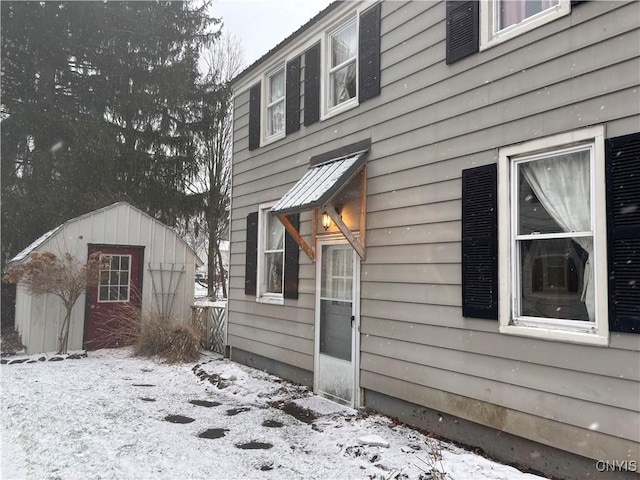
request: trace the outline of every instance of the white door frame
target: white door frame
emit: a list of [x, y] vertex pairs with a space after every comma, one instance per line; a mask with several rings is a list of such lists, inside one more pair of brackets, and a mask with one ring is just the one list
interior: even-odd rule
[[[353, 251], [354, 264], [353, 277], [352, 308], [352, 313], [354, 317], [354, 324], [352, 330], [352, 356], [353, 378], [354, 383], [353, 388], [352, 408], [357, 408], [361, 405], [360, 370], [360, 265], [361, 261], [356, 251], [351, 247]], [[326, 235], [317, 238], [316, 253], [316, 278], [315, 301], [315, 322], [314, 329], [315, 333], [314, 348], [314, 392], [318, 391], [319, 370], [320, 328], [320, 300], [322, 268], [322, 247], [326, 245], [334, 245], [343, 244], [350, 245], [343, 235], [337, 235]]]

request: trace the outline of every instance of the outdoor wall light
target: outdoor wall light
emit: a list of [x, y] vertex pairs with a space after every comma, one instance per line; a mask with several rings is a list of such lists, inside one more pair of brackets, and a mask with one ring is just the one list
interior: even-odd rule
[[[330, 216], [327, 212], [323, 212], [321, 220], [322, 226], [326, 232], [326, 230], [328, 230], [331, 225], [332, 221], [331, 217]], [[338, 205], [333, 208], [335, 209], [337, 214], [341, 217], [342, 205]]]
[[325, 231], [330, 227], [331, 223], [331, 218], [328, 213], [324, 212], [322, 214], [322, 225]]

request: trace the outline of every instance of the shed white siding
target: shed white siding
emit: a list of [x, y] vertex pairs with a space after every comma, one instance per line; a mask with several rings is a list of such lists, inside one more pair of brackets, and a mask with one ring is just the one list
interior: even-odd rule
[[[145, 247], [142, 277], [142, 311], [159, 312], [161, 295], [175, 296], [171, 309], [164, 312], [177, 324], [188, 324], [194, 296], [194, 281], [196, 262], [200, 263], [193, 251], [173, 230], [123, 201], [68, 221], [59, 227], [33, 250], [40, 252], [48, 251], [58, 255], [68, 253], [81, 260], [87, 258], [89, 244]], [[36, 297], [29, 295], [22, 286], [18, 285], [16, 296], [16, 326], [29, 353], [53, 351], [57, 350], [57, 338], [65, 311], [57, 297], [51, 295]], [[83, 293], [73, 308], [69, 339], [69, 350], [83, 349], [86, 297]], [[167, 283], [169, 273], [164, 273], [164, 293], [160, 290], [159, 270], [175, 269], [174, 280], [170, 288]]]

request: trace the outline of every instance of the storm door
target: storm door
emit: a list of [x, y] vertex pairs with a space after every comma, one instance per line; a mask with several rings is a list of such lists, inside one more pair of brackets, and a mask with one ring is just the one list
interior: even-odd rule
[[314, 386], [316, 393], [348, 406], [356, 406], [358, 389], [357, 361], [358, 357], [358, 280], [359, 260], [353, 249], [348, 243], [342, 241], [338, 243], [319, 243], [318, 249], [317, 274], [318, 283], [316, 305], [316, 341]]

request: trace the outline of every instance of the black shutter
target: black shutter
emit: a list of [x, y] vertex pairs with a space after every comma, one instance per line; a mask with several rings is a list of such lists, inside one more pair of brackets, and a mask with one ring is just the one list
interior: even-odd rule
[[317, 43], [306, 51], [305, 56], [304, 87], [304, 125], [309, 126], [319, 121], [320, 115], [320, 72], [321, 68], [320, 61], [320, 43]]
[[300, 126], [300, 56], [299, 56], [288, 62], [287, 61], [286, 70], [286, 134], [289, 134], [299, 130]]
[[246, 241], [245, 264], [245, 295], [256, 295], [257, 289], [257, 271], [258, 249], [258, 212], [254, 212], [247, 215], [246, 220]]
[[607, 139], [606, 157], [607, 197], [609, 305], [609, 323], [611, 331], [640, 333], [640, 133]]
[[[284, 276], [284, 298], [297, 299], [298, 295], [299, 247], [297, 243], [289, 233], [285, 231]], [[286, 217], [295, 228], [297, 231], [299, 228], [299, 214], [293, 214]]]
[[260, 129], [261, 95], [261, 84], [259, 83], [250, 89], [249, 116], [249, 150], [253, 150], [259, 148], [261, 134]]
[[380, 94], [380, 30], [381, 2], [360, 14], [359, 37], [359, 101], [363, 102]]
[[497, 236], [497, 164], [462, 170], [462, 311], [464, 317], [498, 319], [498, 272], [497, 251], [498, 247]]
[[479, 0], [466, 1], [454, 0], [448, 0], [446, 3], [446, 63], [450, 64], [474, 53], [479, 51]]

